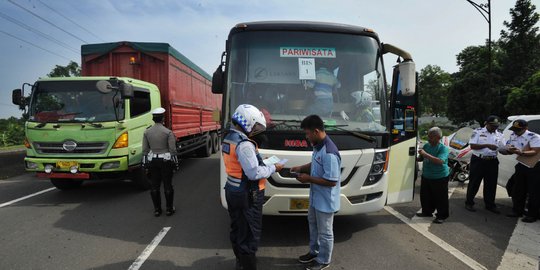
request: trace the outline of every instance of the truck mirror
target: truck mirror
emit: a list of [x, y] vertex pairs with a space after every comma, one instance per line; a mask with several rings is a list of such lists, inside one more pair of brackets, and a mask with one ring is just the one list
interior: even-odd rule
[[406, 61], [398, 64], [398, 67], [400, 75], [399, 77], [397, 93], [401, 93], [405, 96], [411, 96], [415, 94], [416, 86], [416, 78], [415, 63], [411, 61]]
[[223, 93], [224, 73], [222, 70], [223, 64], [220, 64], [216, 70], [213, 74], [212, 79], [212, 93], [217, 94], [221, 94]]
[[122, 83], [120, 87], [122, 97], [126, 99], [129, 99], [134, 97], [134, 92], [133, 85], [129, 83]]
[[113, 89], [113, 88], [110, 82], [109, 81], [101, 80], [96, 83], [96, 87], [98, 90], [100, 92], [104, 94], [110, 93]]
[[20, 89], [16, 89], [12, 91], [12, 102], [15, 106], [16, 105], [22, 106], [24, 103], [22, 97], [22, 90]]

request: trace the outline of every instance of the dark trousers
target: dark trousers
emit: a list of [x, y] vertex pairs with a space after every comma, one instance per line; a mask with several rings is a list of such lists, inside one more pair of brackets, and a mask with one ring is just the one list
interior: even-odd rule
[[440, 219], [445, 219], [449, 217], [449, 210], [448, 187], [448, 177], [437, 179], [430, 179], [422, 177], [421, 182], [420, 198], [422, 209], [422, 213], [430, 215], [437, 209], [436, 217]]
[[519, 163], [515, 167], [515, 172], [513, 176], [513, 182], [511, 196], [513, 204], [513, 211], [518, 214], [524, 214], [525, 207], [527, 196], [528, 191], [527, 186], [527, 175], [529, 170], [531, 169]]
[[150, 163], [149, 169], [151, 184], [151, 190], [159, 192], [160, 191], [161, 183], [163, 183], [165, 193], [173, 191], [172, 179], [173, 173], [173, 165], [171, 161], [167, 161], [158, 158], [154, 158]]
[[518, 213], [523, 214], [526, 200], [528, 194], [528, 199], [527, 210], [528, 208], [527, 216], [538, 218], [540, 218], [540, 162], [533, 168], [529, 168], [519, 163], [516, 166], [516, 173], [514, 174], [515, 180], [512, 192], [513, 210]]
[[226, 199], [228, 206], [228, 210], [231, 221], [230, 239], [234, 254], [244, 267], [244, 269], [255, 269], [255, 255], [257, 251], [261, 236], [262, 226], [262, 210], [264, 190], [235, 192], [226, 190]]
[[496, 190], [497, 186], [498, 170], [499, 161], [496, 159], [483, 159], [474, 155], [473, 155], [471, 159], [470, 168], [470, 174], [466, 200], [466, 205], [474, 205], [474, 199], [479, 189], [482, 179], [484, 182], [483, 194], [485, 206], [488, 209], [496, 207], [495, 202]]

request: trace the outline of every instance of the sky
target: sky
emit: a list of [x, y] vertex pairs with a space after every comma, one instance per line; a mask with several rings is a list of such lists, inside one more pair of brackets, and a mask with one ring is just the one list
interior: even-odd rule
[[[419, 70], [429, 64], [439, 66], [447, 72], [457, 72], [456, 55], [467, 46], [484, 44], [488, 36], [488, 24], [476, 9], [465, 0], [336, 0], [332, 1], [312, 0], [252, 0], [248, 1], [226, 0], [121, 0], [0, 0], [0, 118], [22, 115], [20, 110], [11, 103], [11, 91], [26, 82], [32, 83], [40, 77], [45, 77], [55, 65], [65, 65], [71, 60], [80, 63], [80, 46], [84, 44], [122, 41], [167, 42], [210, 74], [217, 67], [230, 28], [240, 22], [268, 20], [302, 20], [344, 23], [371, 28], [377, 32], [382, 42], [393, 44], [410, 52]], [[492, 39], [497, 40], [503, 27], [503, 21], [510, 21], [509, 9], [516, 3], [512, 0], [492, 0]], [[396, 56], [389, 56], [385, 58], [387, 68], [395, 64]], [[488, 0], [476, 0], [480, 5]], [[41, 36], [35, 32], [43, 33], [48, 39]]]

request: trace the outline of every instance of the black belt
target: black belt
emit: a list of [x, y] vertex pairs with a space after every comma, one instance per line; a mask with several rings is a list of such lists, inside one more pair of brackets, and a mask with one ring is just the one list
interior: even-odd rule
[[493, 156], [477, 155], [473, 155], [481, 159], [486, 160], [496, 160], [497, 158], [497, 156]]

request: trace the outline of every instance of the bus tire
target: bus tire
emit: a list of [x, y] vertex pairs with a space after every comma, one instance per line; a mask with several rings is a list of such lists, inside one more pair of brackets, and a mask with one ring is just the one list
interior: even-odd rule
[[76, 189], [77, 188], [81, 186], [83, 181], [82, 180], [68, 179], [51, 178], [50, 180], [53, 185], [58, 189], [63, 191]]
[[220, 149], [220, 140], [218, 135], [215, 132], [211, 134], [212, 146], [212, 153], [217, 153]]
[[212, 153], [212, 141], [210, 136], [209, 135], [205, 135], [204, 144], [198, 149], [196, 153], [198, 157], [210, 157], [210, 156]]
[[134, 185], [139, 189], [145, 191], [145, 190], [149, 190], [151, 187], [151, 183], [149, 178], [146, 172], [143, 168], [139, 168], [132, 171], [131, 176], [131, 180]]

